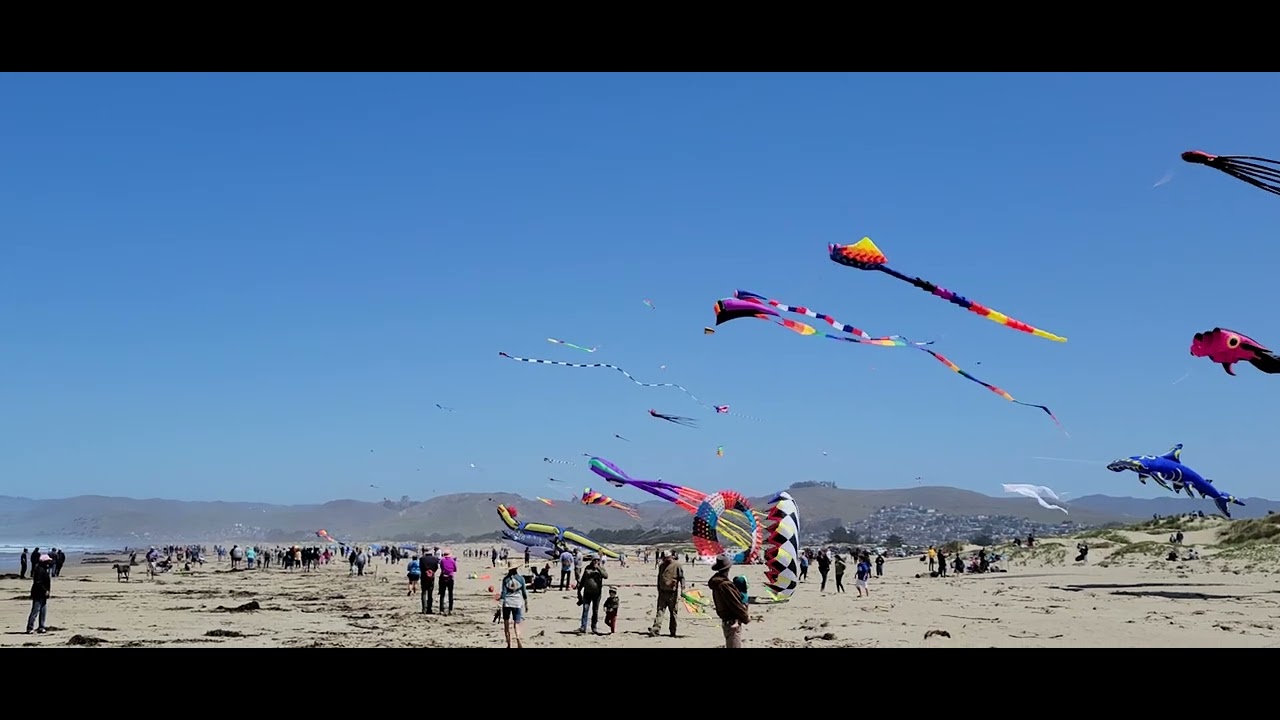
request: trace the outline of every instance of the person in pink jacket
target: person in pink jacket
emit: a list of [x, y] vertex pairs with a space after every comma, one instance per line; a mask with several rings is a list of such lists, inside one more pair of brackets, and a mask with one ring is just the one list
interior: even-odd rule
[[[440, 576], [438, 589], [440, 604], [440, 612], [445, 615], [452, 615], [455, 577], [457, 571], [457, 564], [449, 549], [445, 549], [442, 554], [440, 562]], [[448, 600], [446, 610], [446, 593]]]

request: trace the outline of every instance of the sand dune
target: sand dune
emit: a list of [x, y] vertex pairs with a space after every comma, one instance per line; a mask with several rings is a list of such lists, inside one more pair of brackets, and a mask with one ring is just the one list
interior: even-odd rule
[[[1215, 529], [1188, 532], [1185, 545], [1200, 544], [1204, 560], [1167, 562], [1167, 531], [1115, 533], [1087, 538], [1092, 547], [1088, 564], [1073, 564], [1075, 539], [1049, 539], [1033, 550], [1014, 551], [1004, 573], [944, 578], [916, 577], [925, 567], [915, 559], [889, 561], [884, 579], [873, 580], [871, 598], [819, 591], [816, 569], [787, 604], [752, 606], [753, 623], [746, 629], [746, 646], [939, 647], [1260, 647], [1280, 645], [1280, 592], [1273, 546], [1221, 551], [1210, 548]], [[500, 624], [491, 623], [496, 603], [489, 590], [503, 571], [462, 557], [453, 617], [420, 615], [418, 597], [407, 597], [402, 565], [375, 564], [363, 578], [349, 577], [346, 564], [326, 566], [315, 572], [233, 571], [214, 562], [187, 573], [177, 571], [150, 581], [139, 567], [130, 583], [117, 582], [110, 565], [69, 565], [55, 584], [49, 614], [50, 633], [32, 636], [22, 633], [29, 608], [29, 581], [0, 580], [4, 629], [0, 646], [64, 646], [98, 642], [110, 646], [215, 645], [225, 647], [335, 646], [354, 647], [505, 647]], [[554, 591], [533, 595], [523, 632], [527, 647], [713, 647], [723, 642], [715, 616], [681, 612], [679, 637], [649, 638], [645, 633], [653, 618], [653, 566], [634, 563], [624, 569], [613, 561], [606, 567], [623, 600], [617, 636], [575, 636], [579, 612], [572, 593]], [[686, 570], [694, 587], [704, 588], [710, 569], [700, 564]], [[753, 584], [761, 582], [760, 567], [742, 568]], [[255, 601], [261, 609], [241, 612], [227, 610]], [[934, 629], [947, 631], [951, 637], [924, 637]]]

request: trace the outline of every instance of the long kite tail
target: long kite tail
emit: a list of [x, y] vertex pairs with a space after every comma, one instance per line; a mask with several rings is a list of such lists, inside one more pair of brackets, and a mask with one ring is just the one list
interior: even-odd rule
[[878, 270], [910, 284], [978, 315], [1016, 330], [1057, 342], [1067, 342], [1066, 338], [1040, 329], [996, 311], [923, 279], [906, 275], [887, 267], [887, 258], [868, 236], [853, 245], [840, 245], [832, 244], [828, 246], [830, 258], [836, 263], [862, 270]]
[[1066, 432], [1061, 423], [1047, 406], [1020, 401], [1016, 399], [1006, 391], [998, 387], [977, 378], [962, 369], [953, 362], [939, 353], [925, 347], [915, 346], [919, 350], [927, 353], [956, 373], [971, 381], [983, 386], [998, 395], [1013, 403], [1021, 405], [1040, 409], [1046, 413], [1065, 434]]
[[1182, 159], [1188, 163], [1204, 165], [1215, 169], [1268, 192], [1280, 195], [1280, 161], [1254, 156], [1235, 156], [1213, 155], [1200, 151], [1188, 151], [1181, 154]]
[[655, 388], [664, 387], [674, 388], [684, 393], [700, 405], [709, 408], [714, 407], [701, 400], [687, 389], [680, 385], [672, 383], [646, 383], [638, 380], [625, 370], [615, 365], [600, 363], [583, 364], [541, 359], [537, 359], [514, 356], [500, 351], [499, 355], [506, 358], [527, 363], [550, 365], [578, 368], [607, 368], [617, 371], [638, 386]]
[[[764, 302], [754, 297], [743, 297], [730, 300], [720, 300], [715, 304], [714, 309], [717, 315], [717, 325], [744, 317], [751, 317], [772, 322], [803, 336], [819, 336], [834, 340], [859, 344], [867, 344], [893, 347], [907, 344], [897, 336], [891, 336], [876, 338], [856, 336], [842, 336], [822, 332], [805, 323], [781, 317], [773, 311], [763, 307]], [[730, 303], [748, 304], [760, 306], [761, 313], [744, 314], [740, 308], [727, 308]]]
[[563, 345], [575, 349], [581, 350], [590, 353], [594, 353], [599, 348], [589, 348], [554, 338], [547, 338], [548, 342]]
[[828, 315], [810, 309], [804, 306], [793, 306], [774, 299], [770, 299], [758, 294], [743, 290], [738, 290], [733, 294], [736, 298], [752, 302], [767, 304], [782, 311], [804, 315], [827, 323], [838, 331], [852, 335], [865, 340], [882, 339], [894, 339], [894, 335], [883, 338], [874, 338], [864, 331], [854, 326], [843, 323]]
[[761, 422], [760, 418], [731, 411], [729, 405], [721, 405], [714, 408], [717, 413], [745, 419], [758, 422]]

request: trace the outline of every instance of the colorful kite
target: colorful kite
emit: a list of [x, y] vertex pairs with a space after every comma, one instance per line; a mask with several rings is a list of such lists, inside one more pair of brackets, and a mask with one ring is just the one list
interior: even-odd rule
[[585, 364], [539, 359], [525, 358], [510, 355], [500, 351], [499, 356], [522, 362], [578, 368], [606, 368], [616, 370], [636, 385], [655, 388], [664, 387], [669, 387], [677, 389], [684, 393], [700, 405], [709, 408], [713, 407], [703, 402], [684, 387], [673, 383], [645, 383], [638, 380], [623, 369], [615, 365], [599, 363]]
[[718, 446], [716, 450], [716, 456], [719, 457], [723, 457], [724, 455], [724, 450], [723, 446]]
[[1216, 363], [1220, 363], [1229, 375], [1235, 375], [1232, 365], [1237, 362], [1248, 362], [1261, 371], [1268, 374], [1280, 374], [1280, 356], [1246, 335], [1222, 328], [1214, 328], [1213, 330], [1194, 334], [1190, 350], [1191, 355], [1197, 357], [1207, 357]]
[[554, 525], [517, 520], [519, 514], [516, 508], [498, 504], [497, 509], [498, 516], [510, 531], [547, 538], [554, 543], [563, 541], [602, 555], [611, 559], [617, 559], [620, 555], [615, 551], [606, 547], [571, 529], [566, 529]]
[[700, 591], [695, 589], [683, 592], [681, 596], [683, 604], [687, 611], [693, 614], [705, 614], [708, 607], [712, 607], [712, 603], [705, 598]]
[[656, 307], [652, 301], [648, 299], [644, 299], [642, 302], [648, 307], [651, 309], [655, 309], [656, 311]]
[[560, 557], [560, 551], [556, 548], [554, 539], [544, 535], [538, 535], [510, 529], [503, 529], [500, 534], [507, 540], [518, 545], [520, 550], [527, 549], [553, 559]]
[[821, 332], [804, 323], [781, 317], [778, 312], [752, 299], [738, 298], [727, 298], [715, 302], [716, 326], [733, 320], [750, 317], [769, 321], [805, 336], [819, 335], [826, 338], [845, 342], [886, 346], [901, 346], [906, 344], [897, 338], [844, 337]]
[[[913, 342], [901, 336], [874, 338], [858, 328], [842, 323], [828, 315], [814, 311], [802, 306], [792, 306], [752, 293], [739, 290], [736, 298], [716, 302], [717, 323], [745, 317], [758, 317], [770, 319], [764, 315], [777, 316], [777, 312], [765, 305], [821, 319], [841, 331], [857, 337], [840, 337], [833, 335], [825, 335], [834, 339], [885, 346], [901, 346], [912, 347], [928, 354], [955, 372], [1016, 404], [1042, 409], [1061, 428], [1061, 423], [1047, 406], [1019, 401], [1002, 389], [978, 379], [960, 368], [944, 356], [926, 347], [931, 343]], [[802, 334], [813, 334], [818, 332], [804, 323], [783, 319], [774, 321]]]
[[765, 536], [763, 544], [766, 568], [766, 586], [776, 601], [784, 601], [791, 597], [799, 583], [799, 561], [801, 557], [798, 510], [792, 497], [785, 491], [777, 494], [770, 502], [770, 509], [764, 524]]
[[328, 542], [338, 544], [343, 544], [343, 543], [330, 535], [326, 530], [322, 529], [317, 531], [316, 532], [316, 536]]
[[544, 504], [550, 506], [554, 507], [555, 503], [553, 501], [540, 497], [535, 497], [535, 499]]
[[1181, 153], [1182, 160], [1192, 164], [1199, 164], [1216, 169], [1226, 174], [1270, 193], [1280, 195], [1280, 161], [1254, 156], [1216, 156], [1197, 150]]
[[1061, 510], [1065, 514], [1069, 514], [1067, 510], [1061, 506], [1050, 504], [1044, 497], [1060, 502], [1062, 501], [1053, 490], [1047, 487], [1028, 484], [1002, 484], [1003, 492], [1018, 494], [1037, 500], [1041, 507], [1052, 510]]
[[731, 415], [735, 417], [739, 417], [759, 422], [759, 419], [752, 416], [742, 414], [730, 411], [730, 405], [718, 405], [713, 407], [717, 414]]
[[688, 427], [697, 428], [697, 423], [696, 419], [673, 415], [670, 415], [658, 412], [651, 408], [648, 412], [652, 417]]
[[640, 519], [638, 512], [633, 508], [617, 501], [610, 497], [594, 491], [590, 488], [585, 488], [580, 499], [583, 505], [595, 505], [615, 508], [624, 512], [636, 520]]
[[[708, 495], [700, 504], [693, 518], [692, 540], [700, 556], [719, 556], [727, 553], [724, 545], [720, 542], [718, 533], [723, 514], [729, 509], [742, 514], [747, 520], [749, 541], [740, 552], [729, 556], [735, 564], [754, 564], [758, 558], [763, 540], [763, 529], [758, 522], [749, 502], [743, 495], [732, 491], [722, 491]], [[725, 537], [734, 538], [739, 533], [728, 533]]]
[[1034, 327], [970, 300], [918, 277], [910, 277], [886, 266], [887, 258], [868, 236], [853, 245], [842, 245], [832, 244], [828, 246], [830, 258], [836, 263], [862, 270], [878, 270], [988, 319], [1014, 329], [1057, 342], [1067, 342], [1065, 338]]
[[559, 339], [551, 338], [547, 338], [548, 342], [559, 344], [575, 349], [581, 350], [589, 353], [593, 353], [597, 351], [598, 347], [589, 348], [564, 341]]
[[[642, 480], [630, 477], [627, 473], [610, 461], [597, 457], [592, 457], [588, 463], [591, 471], [616, 487], [630, 486], [649, 493], [663, 500], [673, 503], [690, 514], [696, 514], [707, 495], [697, 490], [664, 482], [660, 480]], [[731, 520], [721, 520], [718, 528], [721, 534], [740, 547], [746, 548], [751, 546], [751, 532]]]

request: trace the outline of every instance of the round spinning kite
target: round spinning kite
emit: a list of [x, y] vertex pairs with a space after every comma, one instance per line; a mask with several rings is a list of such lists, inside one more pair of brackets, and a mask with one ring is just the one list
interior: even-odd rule
[[[731, 556], [733, 562], [739, 564], [752, 564], [759, 558], [764, 538], [764, 530], [757, 521], [750, 504], [744, 496], [734, 491], [724, 491], [707, 495], [700, 504], [694, 516], [692, 539], [699, 554], [703, 556], [716, 556], [726, 553], [725, 545], [720, 541], [721, 536], [733, 545], [743, 549]], [[741, 528], [726, 519], [722, 523], [722, 515], [728, 510], [736, 511], [746, 518], [747, 528]]]

